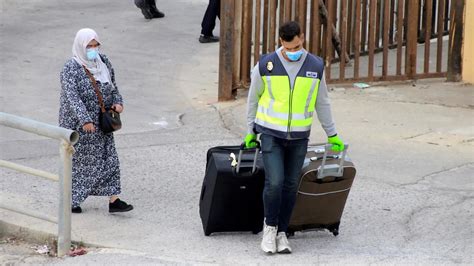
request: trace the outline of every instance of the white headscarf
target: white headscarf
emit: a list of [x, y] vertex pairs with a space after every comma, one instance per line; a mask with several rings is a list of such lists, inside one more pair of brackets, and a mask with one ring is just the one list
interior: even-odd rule
[[83, 28], [77, 32], [74, 41], [72, 48], [73, 58], [81, 65], [85, 66], [93, 75], [95, 79], [103, 83], [110, 82], [110, 74], [107, 67], [100, 57], [92, 61], [88, 60], [86, 54], [86, 48], [90, 41], [94, 40], [100, 43], [97, 33], [93, 30], [89, 28]]

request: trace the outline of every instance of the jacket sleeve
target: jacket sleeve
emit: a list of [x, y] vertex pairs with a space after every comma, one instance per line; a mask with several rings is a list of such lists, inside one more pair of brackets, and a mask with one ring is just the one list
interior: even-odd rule
[[75, 116], [78, 120], [81, 126], [85, 124], [93, 121], [90, 116], [88, 112], [84, 103], [79, 96], [77, 89], [78, 83], [71, 66], [66, 65], [60, 75], [61, 86], [63, 95], [65, 101], [69, 106], [71, 111]]
[[315, 107], [317, 114], [319, 120], [324, 130], [328, 136], [332, 136], [337, 134], [335, 124], [332, 117], [331, 110], [331, 106], [324, 74], [319, 86], [319, 88], [316, 103], [316, 107]]
[[263, 93], [263, 84], [259, 69], [259, 63], [257, 63], [253, 69], [251, 75], [251, 82], [248, 95], [247, 104], [247, 134], [254, 134], [254, 125], [258, 106], [258, 102], [260, 98]]

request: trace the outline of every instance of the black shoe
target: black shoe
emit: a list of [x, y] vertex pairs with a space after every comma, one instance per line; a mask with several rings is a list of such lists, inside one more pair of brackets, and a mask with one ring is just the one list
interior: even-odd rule
[[72, 207], [71, 211], [73, 212], [71, 213], [82, 213], [82, 210], [80, 206], [76, 207]]
[[150, 11], [151, 15], [152, 13], [152, 18], [162, 18], [166, 15], [165, 14], [157, 9], [152, 7]]
[[153, 14], [150, 12], [148, 8], [140, 8], [143, 15], [144, 15], [145, 19], [151, 19], [153, 18]]
[[135, 0], [135, 4], [141, 11], [145, 18], [146, 19], [152, 19], [153, 17], [152, 13], [150, 11], [150, 5], [146, 2], [148, 1], [142, 0]]
[[152, 14], [152, 18], [162, 18], [166, 15], [165, 14], [157, 9], [156, 4], [154, 0], [150, 1], [150, 0], [148, 1], [149, 5], [149, 9], [151, 14]]
[[219, 42], [219, 37], [215, 36], [210, 36], [200, 35], [199, 40], [200, 43], [210, 43]]
[[127, 212], [133, 210], [133, 206], [117, 198], [113, 203], [109, 203], [109, 211], [110, 213], [121, 212]]

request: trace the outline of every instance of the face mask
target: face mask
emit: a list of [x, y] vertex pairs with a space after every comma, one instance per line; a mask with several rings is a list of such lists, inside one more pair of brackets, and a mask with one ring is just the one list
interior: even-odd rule
[[289, 52], [287, 51], [285, 52], [288, 58], [292, 61], [298, 61], [303, 54], [303, 49], [300, 49], [300, 50], [293, 52]]
[[92, 61], [96, 59], [97, 59], [98, 55], [99, 55], [98, 50], [97, 48], [88, 48], [90, 49], [86, 49], [86, 55], [88, 60]]

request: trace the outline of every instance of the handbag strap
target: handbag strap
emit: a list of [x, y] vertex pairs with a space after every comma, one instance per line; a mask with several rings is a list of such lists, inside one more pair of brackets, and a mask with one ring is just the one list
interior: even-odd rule
[[104, 102], [103, 104], [103, 99], [99, 89], [97, 83], [95, 79], [88, 69], [83, 65], [83, 67], [86, 73], [91, 80], [96, 94], [98, 98], [99, 104], [101, 108], [101, 112], [104, 113], [106, 112]]

